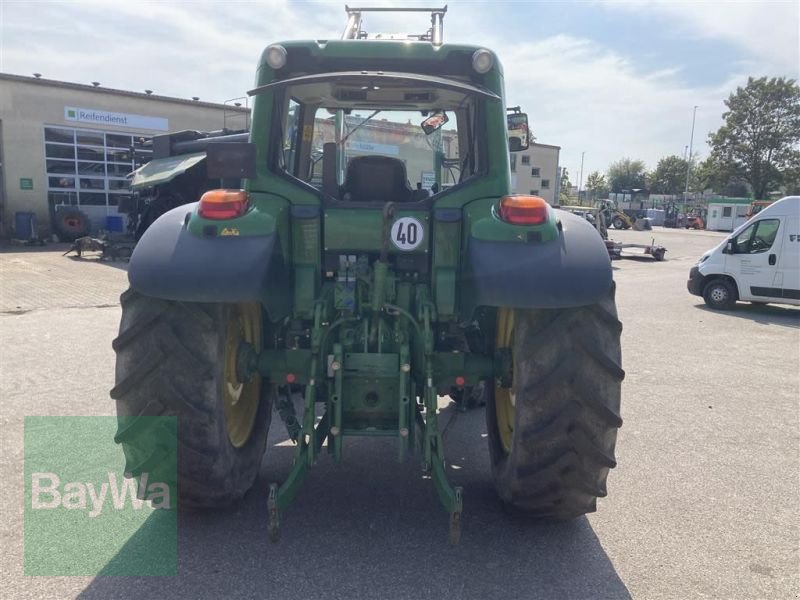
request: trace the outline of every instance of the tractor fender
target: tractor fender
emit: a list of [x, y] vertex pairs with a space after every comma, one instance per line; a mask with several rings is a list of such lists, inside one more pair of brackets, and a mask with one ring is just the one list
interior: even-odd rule
[[258, 301], [263, 299], [270, 280], [285, 273], [283, 258], [280, 254], [280, 244], [276, 244], [277, 234], [250, 236], [217, 236], [215, 227], [213, 235], [199, 237], [186, 228], [197, 204], [192, 203], [177, 207], [163, 214], [148, 228], [136, 246], [130, 259], [128, 276], [131, 287], [144, 295], [171, 300], [198, 302], [229, 302]]
[[549, 309], [589, 305], [598, 302], [608, 291], [612, 283], [612, 267], [605, 244], [598, 232], [586, 219], [557, 209], [555, 213], [559, 221], [557, 238], [547, 242], [493, 241], [478, 239], [473, 236], [469, 240], [466, 260], [465, 281], [471, 306], [465, 306], [467, 314], [479, 306]]

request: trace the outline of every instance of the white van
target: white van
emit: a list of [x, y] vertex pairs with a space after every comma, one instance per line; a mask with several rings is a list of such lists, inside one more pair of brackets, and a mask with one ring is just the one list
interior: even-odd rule
[[790, 196], [773, 203], [736, 229], [728, 238], [715, 248], [705, 253], [700, 260], [690, 271], [687, 287], [690, 293], [703, 297], [708, 307], [724, 310], [732, 309], [737, 300], [759, 303], [775, 303], [800, 305], [800, 196]]

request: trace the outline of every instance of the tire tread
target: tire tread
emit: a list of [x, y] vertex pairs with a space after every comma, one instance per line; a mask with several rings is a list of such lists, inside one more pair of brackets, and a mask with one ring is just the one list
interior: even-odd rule
[[205, 507], [227, 506], [240, 499], [251, 487], [256, 477], [265, 447], [272, 407], [268, 383], [263, 381], [261, 402], [251, 438], [241, 449], [230, 445], [225, 427], [221, 394], [226, 316], [226, 306], [169, 301], [144, 296], [131, 289], [121, 294], [122, 316], [119, 335], [112, 344], [117, 356], [116, 382], [109, 395], [116, 401], [120, 425], [114, 440], [122, 445], [126, 458], [126, 470], [136, 476], [144, 471], [159, 474], [165, 449], [159, 444], [168, 428], [161, 430], [157, 420], [144, 417], [173, 416], [177, 418], [177, 488], [179, 505]]
[[607, 495], [606, 481], [609, 470], [617, 465], [614, 450], [617, 430], [622, 424], [619, 408], [620, 389], [625, 373], [621, 366], [620, 338], [622, 326], [617, 317], [612, 286], [608, 296], [593, 306], [563, 309], [537, 310], [516, 310], [514, 343], [515, 431], [508, 454], [503, 450], [497, 433], [493, 398], [487, 409], [494, 480], [500, 497], [508, 504], [540, 518], [561, 520], [573, 518], [596, 510], [596, 499]]

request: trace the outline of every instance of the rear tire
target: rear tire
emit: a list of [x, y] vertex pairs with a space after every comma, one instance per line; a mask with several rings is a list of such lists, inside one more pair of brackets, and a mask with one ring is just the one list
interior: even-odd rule
[[90, 225], [88, 217], [84, 212], [74, 208], [63, 208], [56, 210], [53, 219], [53, 227], [60, 241], [65, 242], [70, 242], [74, 241], [78, 238], [89, 235]]
[[617, 216], [612, 219], [612, 224], [614, 228], [620, 230], [626, 228], [625, 223], [621, 217]]
[[617, 464], [614, 454], [617, 430], [623, 424], [619, 414], [622, 378], [620, 336], [622, 326], [617, 318], [613, 284], [609, 295], [597, 304], [578, 308], [542, 310], [514, 310], [513, 332], [510, 336], [514, 403], [505, 437], [501, 432], [504, 410], [499, 403], [505, 402], [502, 388], [494, 387], [486, 410], [492, 468], [495, 486], [502, 500], [539, 518], [558, 520], [571, 519], [596, 510], [596, 498], [607, 496], [606, 481], [609, 470]]
[[[229, 505], [244, 496], [255, 480], [265, 448], [272, 410], [272, 399], [268, 382], [254, 379], [238, 388], [240, 402], [247, 402], [250, 407], [245, 413], [244, 425], [231, 429], [231, 423], [240, 423], [228, 414], [240, 417], [226, 402], [231, 389], [228, 369], [231, 323], [239, 323], [237, 305], [186, 303], [157, 299], [129, 290], [121, 296], [122, 316], [119, 335], [112, 344], [117, 355], [116, 384], [110, 394], [116, 401], [119, 426], [115, 441], [122, 444], [126, 459], [126, 471], [138, 477], [143, 470], [136, 465], [146, 465], [150, 481], [175, 478], [165, 471], [174, 468], [174, 461], [160, 461], [158, 444], [167, 433], [158, 429], [166, 426], [159, 419], [141, 419], [150, 416], [177, 416], [177, 492], [180, 506], [215, 507]], [[260, 329], [260, 308], [251, 308], [257, 315]]]

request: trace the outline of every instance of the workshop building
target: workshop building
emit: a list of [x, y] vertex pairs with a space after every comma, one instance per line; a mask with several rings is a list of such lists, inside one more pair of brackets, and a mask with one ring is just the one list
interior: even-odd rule
[[65, 206], [79, 207], [89, 217], [93, 229], [101, 229], [109, 216], [116, 216], [118, 203], [129, 193], [127, 175], [150, 158], [149, 151], [140, 149], [141, 143], [154, 135], [187, 129], [198, 130], [243, 129], [248, 126], [249, 114], [245, 99], [237, 99], [221, 104], [161, 96], [146, 91], [142, 93], [105, 88], [101, 84], [87, 85], [0, 73], [0, 235], [13, 237], [16, 213], [34, 213], [39, 236], [52, 234], [51, 221], [55, 209]]

